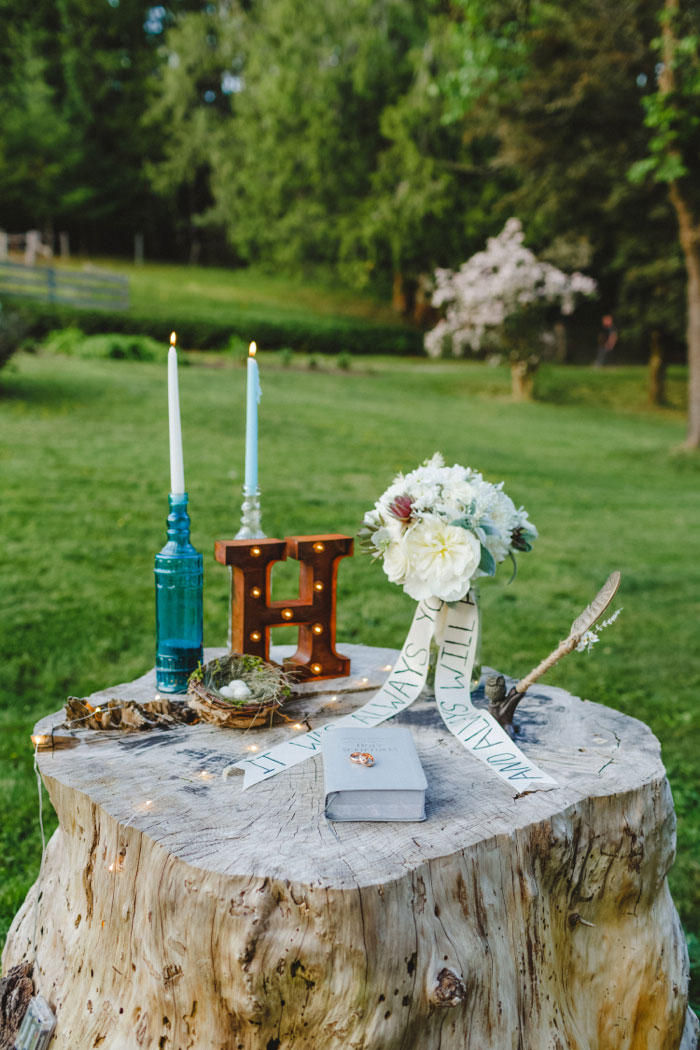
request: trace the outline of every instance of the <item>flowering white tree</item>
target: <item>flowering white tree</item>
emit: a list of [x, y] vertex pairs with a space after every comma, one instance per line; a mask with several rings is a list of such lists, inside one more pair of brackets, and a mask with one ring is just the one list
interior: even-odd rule
[[432, 299], [433, 305], [444, 309], [444, 316], [425, 338], [425, 349], [430, 356], [439, 356], [448, 351], [457, 356], [491, 347], [507, 349], [510, 353], [515, 395], [527, 394], [526, 378], [534, 373], [540, 359], [540, 345], [549, 308], [556, 306], [566, 315], [573, 311], [577, 295], [593, 296], [597, 286], [593, 279], [578, 272], [567, 274], [551, 264], [540, 260], [525, 246], [521, 221], [511, 217], [497, 237], [488, 240], [486, 249], [475, 254], [456, 271], [438, 269], [435, 273], [436, 286]]

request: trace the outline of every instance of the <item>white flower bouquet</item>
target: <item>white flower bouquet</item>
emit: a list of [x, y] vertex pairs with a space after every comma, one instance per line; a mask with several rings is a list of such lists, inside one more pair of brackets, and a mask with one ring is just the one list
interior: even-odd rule
[[446, 602], [457, 602], [467, 594], [473, 581], [481, 577], [495, 575], [497, 565], [510, 556], [515, 566], [515, 552], [530, 551], [538, 533], [524, 508], [517, 509], [501, 484], [488, 483], [479, 472], [459, 465], [447, 467], [441, 454], [437, 454], [407, 475], [399, 474], [366, 515], [359, 536], [362, 547], [382, 562], [384, 570], [390, 581], [401, 585], [406, 593], [417, 601], [434, 597]]

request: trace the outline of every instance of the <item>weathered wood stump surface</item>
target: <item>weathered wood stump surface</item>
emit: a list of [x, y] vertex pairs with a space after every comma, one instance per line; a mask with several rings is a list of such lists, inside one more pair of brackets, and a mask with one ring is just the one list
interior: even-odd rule
[[[152, 1050], [680, 1050], [696, 1046], [696, 1021], [686, 1010], [687, 960], [682, 933], [665, 878], [674, 857], [675, 817], [656, 739], [642, 723], [557, 689], [538, 686], [519, 708], [520, 746], [560, 781], [558, 790], [513, 799], [508, 787], [461, 747], [442, 724], [433, 701], [426, 696], [395, 720], [412, 728], [429, 783], [427, 822], [419, 824], [329, 824], [323, 816], [322, 764], [319, 756], [243, 793], [239, 776], [224, 783], [218, 773], [251, 745], [268, 746], [295, 731], [286, 727], [245, 732], [198, 726], [143, 733], [77, 733], [77, 747], [40, 755], [40, 767], [61, 824], [49, 844], [41, 884], [36, 984], [58, 1013], [54, 1050]], [[316, 684], [317, 695], [298, 700], [295, 715], [315, 726], [358, 706], [385, 677], [396, 651], [342, 645], [353, 659], [352, 678]], [[4, 969], [32, 956], [35, 886], [14, 922], [4, 954]], [[153, 674], [96, 695], [93, 703], [112, 697], [152, 699], [155, 689]], [[36, 726], [41, 733], [61, 719], [54, 715]]]

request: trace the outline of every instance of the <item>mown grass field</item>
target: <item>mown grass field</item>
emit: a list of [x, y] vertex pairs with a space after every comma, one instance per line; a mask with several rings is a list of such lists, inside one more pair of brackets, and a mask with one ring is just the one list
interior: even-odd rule
[[[166, 324], [174, 309], [193, 319], [225, 320], [241, 311], [263, 311], [287, 318], [350, 317], [380, 323], [397, 324], [397, 317], [385, 300], [368, 294], [362, 295], [318, 276], [315, 280], [305, 276], [279, 275], [250, 267], [237, 269], [148, 261], [138, 265], [122, 258], [100, 258], [89, 260], [75, 257], [68, 261], [58, 258], [51, 260], [51, 266], [84, 272], [96, 271], [125, 275], [130, 279], [130, 311], [135, 315], [162, 313]], [[18, 255], [12, 261], [23, 262]]]
[[305, 317], [348, 317], [396, 325], [397, 317], [385, 301], [344, 289], [337, 284], [292, 277], [288, 275], [280, 276], [251, 269], [234, 270], [225, 268], [185, 266], [163, 263], [147, 263], [138, 267], [120, 260], [106, 260], [99, 265], [112, 272], [128, 274], [130, 281], [132, 311], [137, 314], [153, 311], [167, 315], [174, 307], [193, 318], [200, 317], [225, 319], [233, 312], [262, 310], [290, 318]]
[[359, 354], [422, 354], [421, 332], [395, 314], [387, 302], [368, 292], [361, 294], [324, 280], [321, 275], [312, 280], [302, 275], [278, 275], [251, 269], [231, 269], [150, 263], [137, 266], [124, 260], [102, 259], [89, 262], [77, 259], [52, 261], [59, 270], [96, 271], [125, 275], [129, 278], [130, 302], [128, 310], [82, 310], [60, 303], [17, 301], [35, 327], [39, 322], [43, 332], [71, 323], [81, 325], [89, 332], [131, 331], [145, 333], [166, 340], [172, 327], [180, 330], [185, 348], [220, 347], [233, 335], [246, 341], [255, 339], [266, 349], [279, 349], [286, 346], [327, 354], [349, 351]]
[[[548, 369], [541, 376], [541, 402], [511, 404], [507, 371], [476, 364], [363, 360], [348, 372], [281, 367], [274, 355], [261, 355], [260, 457], [265, 529], [268, 535], [356, 530], [362, 515], [399, 469], [408, 470], [440, 448], [448, 459], [479, 467], [490, 480], [503, 480], [514, 500], [527, 506], [542, 535], [533, 554], [521, 557], [518, 578], [507, 587], [507, 574], [483, 585], [484, 663], [523, 673], [555, 644], [613, 567], [622, 570], [621, 616], [591, 655], [572, 655], [547, 680], [648, 722], [661, 741], [678, 813], [678, 856], [670, 881], [696, 961], [700, 953], [700, 788], [698, 784], [700, 653], [697, 640], [700, 605], [698, 503], [700, 458], [677, 451], [683, 435], [683, 370], [671, 372], [671, 408], [645, 409], [643, 369]], [[36, 718], [59, 707], [68, 692], [79, 695], [142, 674], [153, 662], [153, 556], [164, 540], [169, 471], [164, 347], [162, 363], [132, 363], [40, 355], [18, 357], [0, 376], [0, 455], [2, 538], [0, 753], [2, 790], [0, 830], [0, 934], [4, 935], [38, 869], [40, 851], [30, 733]], [[222, 645], [226, 636], [228, 575], [213, 559], [213, 542], [236, 531], [242, 478], [245, 372], [230, 361], [208, 353], [181, 371], [181, 403], [194, 544], [205, 554], [205, 642]], [[341, 565], [338, 638], [378, 645], [401, 645], [414, 604], [359, 554]]]

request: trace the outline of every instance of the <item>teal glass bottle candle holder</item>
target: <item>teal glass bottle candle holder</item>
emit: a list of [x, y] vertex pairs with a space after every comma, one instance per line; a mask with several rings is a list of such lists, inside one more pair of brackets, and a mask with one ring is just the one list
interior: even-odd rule
[[170, 512], [167, 519], [168, 541], [155, 558], [156, 612], [156, 679], [158, 689], [169, 694], [186, 692], [188, 678], [203, 658], [203, 558], [190, 543], [190, 519], [187, 511], [188, 497], [186, 493], [175, 495], [171, 493], [169, 497]]

